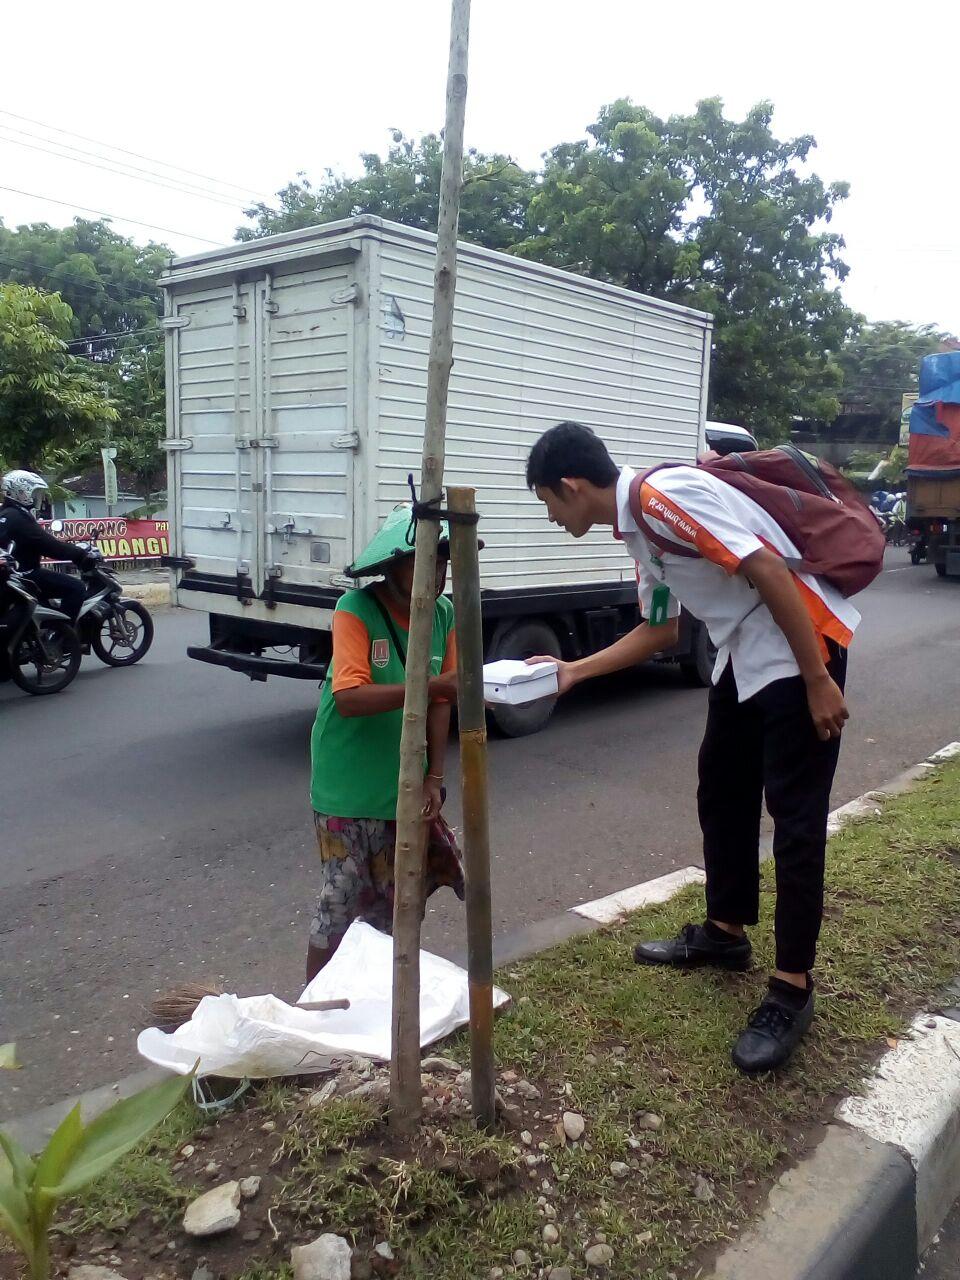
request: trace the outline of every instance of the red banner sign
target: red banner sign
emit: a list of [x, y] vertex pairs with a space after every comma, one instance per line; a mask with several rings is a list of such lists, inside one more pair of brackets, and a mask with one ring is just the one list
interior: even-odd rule
[[[71, 542], [90, 542], [97, 546], [105, 559], [124, 561], [154, 559], [169, 554], [169, 527], [167, 521], [140, 519], [127, 519], [123, 517], [98, 518], [65, 520], [58, 523], [63, 526], [53, 531], [56, 536]], [[41, 521], [45, 528], [51, 529], [51, 521]]]

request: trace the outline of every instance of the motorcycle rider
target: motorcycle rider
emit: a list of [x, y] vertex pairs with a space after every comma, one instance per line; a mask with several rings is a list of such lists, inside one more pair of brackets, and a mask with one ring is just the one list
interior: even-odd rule
[[98, 553], [80, 545], [59, 539], [46, 531], [38, 522], [36, 511], [49, 489], [42, 476], [26, 470], [13, 470], [6, 473], [0, 485], [0, 549], [14, 548], [13, 553], [23, 577], [35, 585], [42, 599], [57, 601], [60, 608], [75, 624], [87, 593], [84, 584], [69, 574], [41, 567], [41, 559], [67, 560], [84, 569], [100, 560]]

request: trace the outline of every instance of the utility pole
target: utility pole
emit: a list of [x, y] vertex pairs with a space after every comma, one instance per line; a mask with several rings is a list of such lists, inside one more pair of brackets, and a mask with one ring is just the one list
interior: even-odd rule
[[[401, 1133], [411, 1132], [419, 1121], [422, 1105], [420, 1074], [420, 934], [424, 897], [424, 858], [427, 829], [421, 813], [430, 649], [436, 600], [435, 576], [439, 523], [421, 518], [417, 525], [400, 758], [395, 865], [394, 945], [390, 1117], [392, 1126]], [[421, 474], [421, 502], [437, 501], [442, 493], [448, 384], [452, 365], [453, 315], [456, 282], [458, 217], [463, 176], [463, 142], [467, 79], [470, 0], [452, 0], [443, 159], [440, 191], [432, 327]]]
[[117, 456], [118, 449], [111, 444], [111, 430], [108, 423], [105, 433], [105, 444], [101, 449], [101, 453], [104, 481], [104, 493], [107, 518], [113, 517], [114, 509], [118, 502], [118, 481], [116, 467], [114, 460]]

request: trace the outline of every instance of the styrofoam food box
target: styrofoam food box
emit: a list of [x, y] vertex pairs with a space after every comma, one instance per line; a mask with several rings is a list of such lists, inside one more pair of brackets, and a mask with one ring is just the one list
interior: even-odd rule
[[515, 705], [527, 703], [558, 695], [557, 664], [551, 660], [531, 665], [519, 660], [503, 659], [483, 666], [485, 700], [490, 703]]

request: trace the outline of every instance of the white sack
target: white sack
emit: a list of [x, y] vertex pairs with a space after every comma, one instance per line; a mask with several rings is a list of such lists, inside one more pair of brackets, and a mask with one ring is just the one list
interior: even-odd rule
[[[357, 920], [350, 927], [333, 958], [302, 993], [301, 1001], [349, 998], [350, 1009], [320, 1012], [300, 1010], [271, 995], [244, 997], [229, 995], [204, 997], [189, 1021], [170, 1035], [151, 1027], [138, 1036], [137, 1049], [146, 1060], [184, 1075], [200, 1060], [198, 1074], [240, 1078], [259, 1078], [329, 1071], [353, 1055], [385, 1060], [390, 1058], [392, 998], [392, 938]], [[421, 950], [421, 1047], [435, 1042], [469, 1021], [467, 971], [430, 953]], [[498, 1008], [510, 998], [495, 987], [494, 1004]]]

